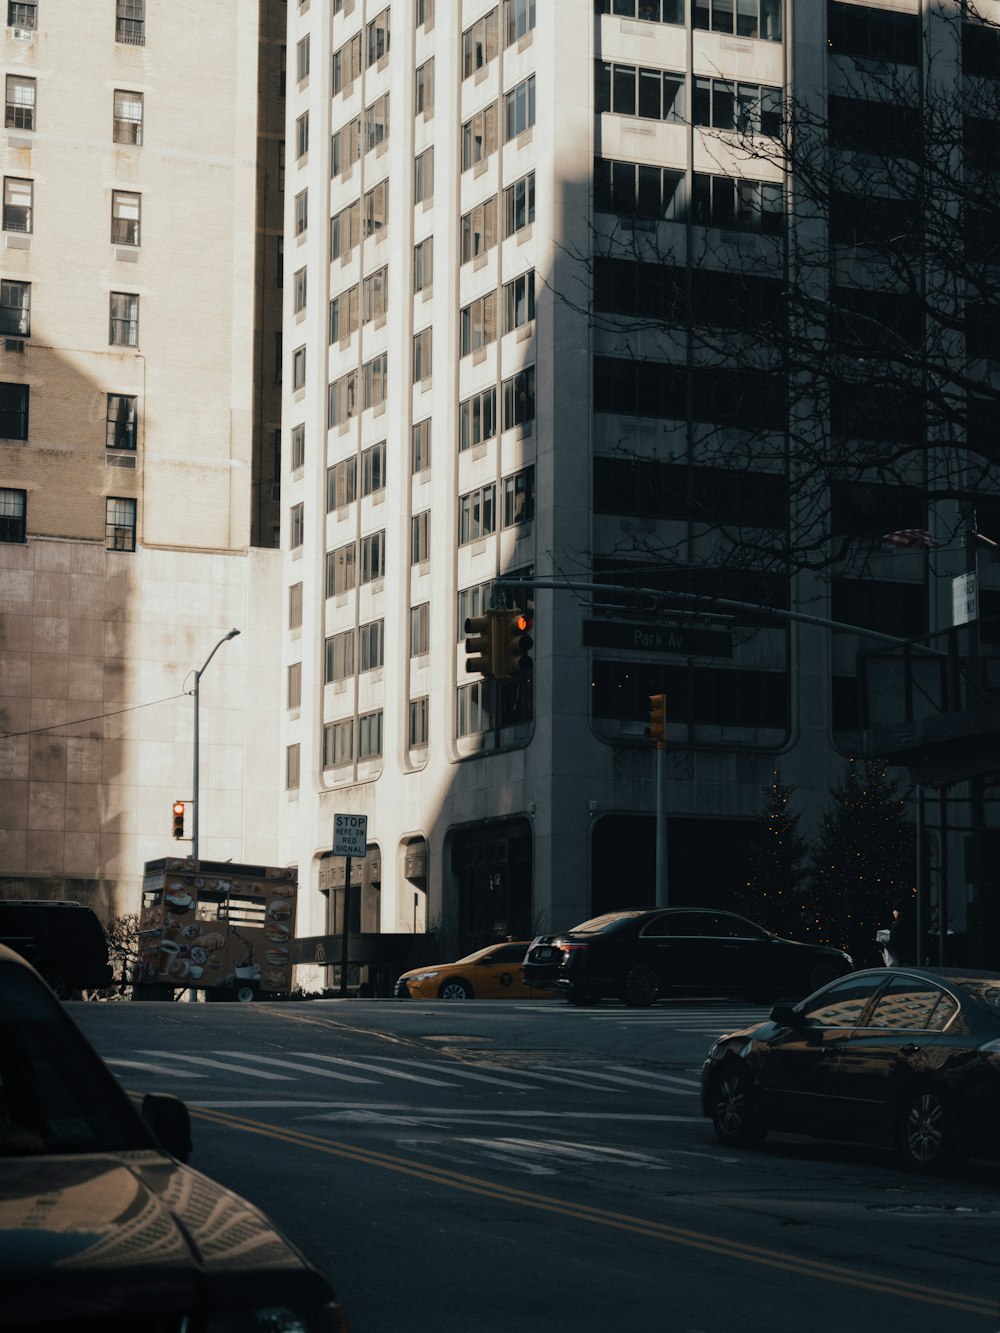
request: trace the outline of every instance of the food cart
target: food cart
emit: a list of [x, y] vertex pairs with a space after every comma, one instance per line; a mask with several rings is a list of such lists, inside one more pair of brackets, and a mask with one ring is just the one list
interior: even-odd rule
[[292, 954], [298, 886], [296, 869], [163, 857], [145, 864], [139, 927], [139, 962], [134, 988], [137, 999], [179, 990], [197, 989], [206, 991], [206, 999], [247, 1001], [287, 993], [292, 987]]

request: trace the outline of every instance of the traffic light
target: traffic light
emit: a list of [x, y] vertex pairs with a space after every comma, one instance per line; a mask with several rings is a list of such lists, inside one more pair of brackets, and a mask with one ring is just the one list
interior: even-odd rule
[[174, 839], [183, 839], [185, 836], [185, 814], [186, 806], [184, 801], [175, 801], [172, 806], [173, 828], [173, 835]]
[[467, 655], [465, 665], [466, 671], [477, 673], [485, 677], [495, 676], [497, 616], [494, 611], [487, 611], [483, 615], [467, 618], [464, 626], [466, 632], [465, 649]]
[[663, 693], [649, 696], [649, 725], [646, 729], [646, 735], [657, 742], [658, 747], [662, 748], [665, 744], [666, 718], [666, 697]]
[[500, 668], [496, 674], [503, 679], [514, 679], [530, 676], [533, 670], [533, 663], [530, 652], [534, 642], [529, 632], [533, 623], [532, 619], [521, 611], [505, 612], [503, 618], [502, 657]]

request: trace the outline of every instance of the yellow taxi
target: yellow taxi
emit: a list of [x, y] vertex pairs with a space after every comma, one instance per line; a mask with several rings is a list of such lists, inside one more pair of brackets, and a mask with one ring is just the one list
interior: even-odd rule
[[507, 940], [479, 950], [453, 963], [426, 966], [413, 969], [401, 975], [395, 984], [394, 995], [398, 998], [462, 1000], [471, 999], [546, 999], [552, 996], [551, 990], [527, 987], [523, 984], [521, 964], [531, 941], [516, 942]]

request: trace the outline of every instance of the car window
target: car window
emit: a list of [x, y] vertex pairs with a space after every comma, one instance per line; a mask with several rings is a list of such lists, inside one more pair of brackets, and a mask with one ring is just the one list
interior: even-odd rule
[[113, 1151], [151, 1147], [151, 1139], [113, 1077], [86, 1042], [48, 988], [29, 971], [20, 966], [0, 965], [0, 1155], [15, 1156], [36, 1154]]
[[746, 919], [733, 914], [721, 913], [715, 917], [717, 934], [733, 938], [754, 939], [760, 940], [768, 937], [768, 932]]
[[885, 979], [880, 975], [862, 978], [850, 976], [835, 982], [804, 1003], [798, 1010], [807, 1026], [829, 1027], [852, 1027], [856, 1024], [869, 1000]]
[[505, 944], [491, 951], [482, 961], [492, 964], [513, 963], [519, 963], [523, 961], [527, 946], [521, 942], [512, 944]]
[[719, 934], [715, 914], [709, 912], [693, 911], [678, 911], [656, 918], [650, 922], [642, 933], [647, 934], [693, 937], [713, 936]]
[[589, 920], [572, 927], [569, 933], [574, 935], [579, 934], [595, 934], [608, 933], [624, 927], [637, 917], [644, 914], [640, 911], [632, 912], [619, 912], [603, 915]]
[[865, 1024], [866, 1028], [894, 1029], [893, 1028], [942, 1030], [957, 1009], [955, 999], [928, 980], [903, 974], [894, 977], [878, 999]]

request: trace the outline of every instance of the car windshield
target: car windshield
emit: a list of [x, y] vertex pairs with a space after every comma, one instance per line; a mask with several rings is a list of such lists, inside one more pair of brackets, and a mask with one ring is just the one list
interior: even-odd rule
[[438, 966], [455, 966], [477, 962], [496, 949], [496, 945], [491, 945], [474, 952], [457, 960], [452, 964], [442, 964]]
[[83, 1039], [55, 997], [30, 971], [21, 966], [0, 964], [0, 1156], [111, 1151], [151, 1147], [151, 1139], [112, 1076]]
[[608, 933], [622, 927], [633, 920], [646, 914], [643, 909], [629, 912], [617, 912], [603, 915], [573, 926], [568, 934], [597, 934]]

